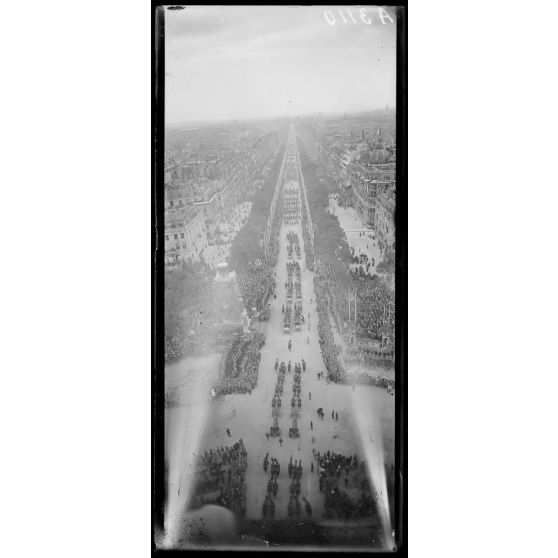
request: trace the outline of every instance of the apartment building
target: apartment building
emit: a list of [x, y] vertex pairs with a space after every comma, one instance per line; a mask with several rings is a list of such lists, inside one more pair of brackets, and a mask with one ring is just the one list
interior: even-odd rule
[[201, 255], [208, 245], [203, 212], [194, 206], [189, 206], [165, 215], [165, 264], [172, 265], [185, 261], [199, 261]]

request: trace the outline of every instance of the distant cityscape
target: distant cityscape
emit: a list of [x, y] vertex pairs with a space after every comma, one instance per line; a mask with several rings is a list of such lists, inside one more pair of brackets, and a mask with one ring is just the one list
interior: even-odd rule
[[269, 131], [260, 129], [240, 128], [232, 130], [218, 127], [183, 129], [167, 132], [168, 147], [166, 151], [164, 191], [165, 215], [165, 264], [172, 265], [185, 261], [199, 261], [209, 246], [214, 244], [217, 237], [216, 230], [225, 213], [245, 197], [249, 199], [258, 189], [269, 170], [269, 165], [279, 148], [279, 135], [277, 131]]
[[[219, 226], [233, 206], [245, 199], [249, 201], [260, 187], [269, 172], [287, 128], [287, 119], [228, 124], [221, 123], [187, 127], [180, 125], [167, 129], [164, 177], [165, 237], [165, 263], [169, 266], [206, 259], [209, 247], [219, 240]], [[295, 120], [311, 154], [322, 163], [338, 186], [341, 199], [356, 208], [365, 226], [376, 232], [382, 253], [395, 249], [395, 227], [394, 223], [395, 201], [395, 111], [387, 109], [366, 114], [333, 116], [318, 115]]]
[[348, 118], [321, 121], [315, 129], [314, 138], [317, 144], [320, 160], [337, 183], [342, 198], [356, 208], [365, 226], [376, 231], [383, 252], [395, 249], [395, 182], [396, 174], [395, 111], [386, 110], [384, 114], [386, 118], [385, 127], [361, 118], [354, 119]]

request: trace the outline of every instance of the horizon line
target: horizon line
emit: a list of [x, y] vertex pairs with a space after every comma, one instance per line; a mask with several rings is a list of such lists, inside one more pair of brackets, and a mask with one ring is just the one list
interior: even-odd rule
[[198, 120], [188, 120], [165, 123], [165, 128], [185, 125], [202, 124], [213, 124], [248, 121], [260, 121], [280, 119], [293, 119], [302, 117], [322, 115], [343, 115], [352, 116], [366, 113], [382, 111], [396, 111], [395, 107], [388, 106], [387, 108], [378, 108], [346, 111], [322, 112], [306, 113], [294, 115], [281, 115], [254, 117], [250, 117], [246, 116], [242, 117], [233, 117], [210, 120], [206, 119]]

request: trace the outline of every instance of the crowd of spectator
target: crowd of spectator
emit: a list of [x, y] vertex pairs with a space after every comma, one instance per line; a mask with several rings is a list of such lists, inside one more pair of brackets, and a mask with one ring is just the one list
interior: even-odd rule
[[391, 346], [394, 340], [395, 326], [395, 307], [394, 294], [377, 275], [361, 274], [357, 271], [353, 276], [357, 289], [358, 304], [357, 321], [357, 337], [366, 338], [381, 341], [387, 341]]
[[165, 303], [164, 307], [165, 317], [165, 363], [174, 362], [182, 358], [187, 354], [192, 354], [199, 350], [204, 349], [208, 337], [205, 330], [209, 324], [212, 305], [212, 287], [214, 274], [210, 266], [203, 262], [185, 263], [173, 269], [165, 268]]
[[241, 439], [232, 446], [222, 446], [205, 452], [198, 460], [193, 496], [189, 507], [194, 508], [209, 504], [219, 505], [228, 508], [243, 518], [246, 511], [246, 484], [245, 477], [247, 466], [247, 452]]
[[188, 331], [185, 327], [176, 328], [171, 335], [166, 335], [164, 340], [165, 346], [165, 363], [168, 364], [176, 362], [188, 356], [193, 356], [201, 354], [208, 350], [213, 346], [214, 336], [210, 331], [210, 323], [196, 324], [196, 328]]
[[189, 336], [182, 330], [176, 332], [172, 335], [165, 337], [165, 362], [170, 363], [178, 361], [186, 355], [192, 353], [196, 347], [197, 341], [194, 336]]
[[[358, 460], [358, 455], [348, 456], [328, 451], [322, 455], [316, 451], [314, 456], [318, 464], [319, 490], [325, 494], [325, 518], [343, 519], [343, 520], [370, 516], [374, 511], [374, 500], [368, 479], [366, 475], [364, 462]], [[359, 495], [358, 499], [354, 497], [355, 489]]]
[[254, 263], [250, 264], [246, 270], [237, 273], [239, 287], [244, 303], [246, 310], [251, 311], [253, 307], [258, 311], [262, 310], [267, 304], [268, 299], [272, 294], [275, 287], [274, 274], [272, 268], [264, 261], [257, 259]]
[[373, 268], [375, 265], [375, 257], [370, 258], [366, 253], [361, 253], [358, 255], [356, 255], [354, 247], [351, 247], [351, 263], [360, 266], [356, 268], [364, 274], [370, 273], [370, 268]]
[[252, 206], [252, 202], [246, 201], [235, 206], [230, 214], [224, 214], [219, 223], [215, 228], [213, 232], [214, 237], [213, 242], [216, 246], [228, 245], [232, 242], [238, 232], [244, 225], [249, 218]]
[[251, 393], [257, 384], [258, 378], [258, 368], [261, 355], [260, 350], [264, 343], [264, 337], [262, 333], [253, 332], [243, 336], [239, 335], [235, 336], [229, 344], [226, 349], [221, 360], [218, 379], [213, 389], [213, 394], [216, 396], [233, 393]]

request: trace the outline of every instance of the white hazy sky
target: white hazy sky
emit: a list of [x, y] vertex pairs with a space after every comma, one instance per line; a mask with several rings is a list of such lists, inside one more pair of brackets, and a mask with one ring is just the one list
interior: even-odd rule
[[[180, 10], [165, 10], [166, 96], [166, 122], [170, 124], [189, 121], [270, 117], [322, 112], [348, 112], [395, 106], [396, 74], [396, 28], [394, 8], [385, 8], [395, 22], [382, 23], [376, 6], [365, 8], [369, 25], [360, 20], [359, 8], [340, 7], [234, 6], [195, 6]], [[323, 13], [329, 9], [335, 18], [333, 27], [326, 20]], [[347, 23], [342, 20], [338, 9], [343, 10]], [[348, 8], [353, 14], [356, 25], [347, 13]]]

